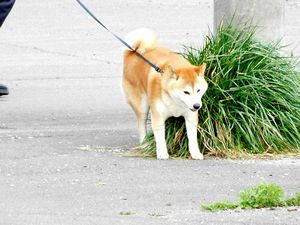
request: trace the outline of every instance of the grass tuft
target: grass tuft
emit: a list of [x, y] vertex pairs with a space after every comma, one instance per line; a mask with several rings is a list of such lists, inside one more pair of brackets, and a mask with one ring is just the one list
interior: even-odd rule
[[296, 197], [286, 199], [286, 200], [283, 199], [284, 191], [279, 185], [270, 183], [271, 184], [265, 183], [261, 183], [260, 186], [247, 188], [238, 194], [239, 198], [238, 204], [235, 204], [229, 201], [223, 202], [218, 202], [208, 205], [202, 205], [203, 209], [214, 212], [226, 210], [234, 209], [239, 207], [243, 209], [251, 209], [266, 208], [281, 207], [296, 206], [300, 206], [300, 192], [296, 192]]
[[297, 197], [289, 198], [285, 201], [287, 206], [300, 206], [300, 192], [298, 192], [297, 191], [296, 196]]
[[281, 187], [275, 184], [269, 184], [263, 183], [257, 187], [254, 187], [248, 188], [244, 190], [239, 193], [240, 200], [239, 203], [242, 208], [258, 208], [273, 207], [284, 206], [285, 204], [283, 200], [280, 198], [282, 198], [284, 193]]
[[[265, 44], [256, 41], [254, 37], [255, 29], [248, 26], [241, 27], [229, 25], [219, 27], [216, 35], [211, 34], [206, 37], [204, 46], [200, 49], [186, 47], [184, 55], [192, 64], [198, 65], [204, 62], [207, 64], [206, 77], [209, 85], [208, 90], [203, 98], [203, 106], [199, 113], [198, 140], [201, 151], [210, 155], [221, 157], [229, 157], [237, 155], [250, 154], [299, 153], [300, 149], [300, 77], [298, 67], [298, 59], [282, 55], [282, 48], [280, 42]], [[166, 121], [166, 140], [170, 155], [176, 157], [189, 157], [187, 139], [183, 118], [171, 118]], [[149, 134], [145, 140], [142, 150], [149, 155], [155, 156], [155, 143], [153, 134]]]
[[215, 212], [228, 210], [237, 208], [238, 206], [238, 205], [231, 202], [232, 201], [227, 201], [225, 202], [217, 202], [210, 205], [202, 205], [202, 208], [209, 211]]

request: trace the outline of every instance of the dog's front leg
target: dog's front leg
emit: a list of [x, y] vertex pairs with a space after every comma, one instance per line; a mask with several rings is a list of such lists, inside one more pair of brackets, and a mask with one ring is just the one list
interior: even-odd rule
[[188, 138], [189, 150], [190, 153], [192, 158], [195, 159], [202, 160], [203, 158], [203, 154], [200, 153], [198, 145], [197, 136], [198, 115], [198, 113], [196, 112], [189, 112], [185, 117], [185, 121]]
[[151, 118], [152, 128], [154, 135], [156, 143], [156, 149], [157, 159], [168, 159], [169, 157], [168, 150], [167, 152], [167, 147], [165, 139], [165, 118], [164, 118], [158, 113], [152, 112], [151, 114]]

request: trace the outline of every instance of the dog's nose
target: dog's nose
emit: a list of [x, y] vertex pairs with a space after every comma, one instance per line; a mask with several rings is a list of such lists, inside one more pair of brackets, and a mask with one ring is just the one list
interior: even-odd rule
[[193, 106], [195, 110], [199, 109], [200, 108], [200, 104], [199, 103], [195, 103]]

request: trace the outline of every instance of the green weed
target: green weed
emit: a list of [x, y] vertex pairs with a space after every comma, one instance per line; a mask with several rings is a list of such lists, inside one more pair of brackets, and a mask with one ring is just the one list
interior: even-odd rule
[[296, 197], [290, 198], [288, 198], [285, 202], [287, 206], [300, 206], [300, 192], [297, 192], [296, 195]]
[[282, 199], [284, 193], [281, 187], [275, 184], [269, 184], [263, 183], [257, 187], [254, 187], [248, 188], [242, 191], [238, 194], [240, 198], [239, 203], [242, 208], [256, 208], [273, 207], [284, 206], [285, 204], [283, 200]]
[[289, 198], [285, 200], [283, 198], [284, 192], [282, 188], [276, 184], [261, 183], [260, 186], [247, 188], [238, 194], [239, 198], [238, 204], [235, 204], [229, 201], [223, 202], [218, 202], [208, 205], [202, 205], [203, 209], [214, 212], [238, 208], [239, 207], [243, 209], [264, 208], [278, 207], [295, 206], [300, 206], [300, 192], [296, 193], [296, 197], [292, 198]]
[[214, 212], [227, 210], [234, 209], [238, 207], [238, 205], [231, 202], [231, 201], [228, 201], [224, 202], [217, 202], [210, 205], [202, 205], [202, 208], [207, 210], [210, 211]]

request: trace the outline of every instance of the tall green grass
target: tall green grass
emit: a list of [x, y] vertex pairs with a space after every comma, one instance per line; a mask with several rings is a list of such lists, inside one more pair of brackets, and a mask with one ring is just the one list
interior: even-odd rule
[[[184, 55], [192, 64], [198, 65], [204, 62], [208, 65], [205, 75], [209, 85], [208, 89], [203, 98], [203, 105], [199, 113], [198, 138], [200, 148], [203, 152], [219, 156], [225, 156], [243, 153], [275, 153], [300, 152], [300, 76], [297, 68], [298, 62], [296, 58], [284, 56], [280, 42], [264, 44], [254, 39], [255, 28], [248, 26], [219, 26], [216, 36], [211, 34], [206, 37], [204, 46], [200, 49], [186, 47]], [[170, 155], [184, 157], [189, 156], [184, 120], [180, 118], [170, 118], [166, 123], [166, 139]], [[142, 148], [143, 152], [155, 156], [155, 141], [152, 133], [146, 137]]]

